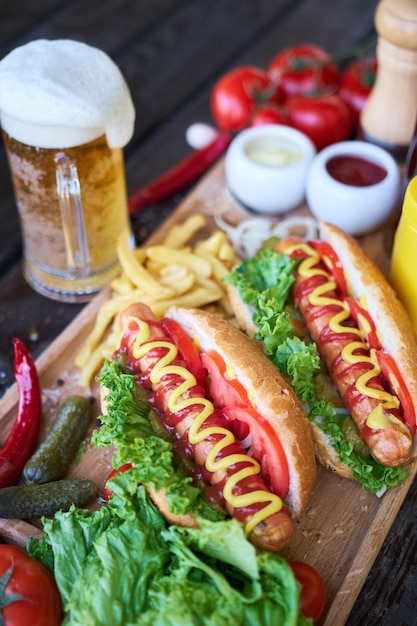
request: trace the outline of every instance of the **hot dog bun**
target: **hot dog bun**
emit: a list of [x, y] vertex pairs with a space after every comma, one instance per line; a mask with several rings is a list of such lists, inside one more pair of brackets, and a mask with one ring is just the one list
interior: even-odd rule
[[[333, 471], [339, 475], [346, 478], [352, 478], [352, 471], [345, 463], [341, 462], [339, 457], [332, 445], [332, 441], [330, 436], [326, 434], [312, 421], [310, 427], [314, 443], [316, 457], [320, 464], [326, 468]], [[247, 333], [249, 337], [254, 337], [257, 331], [257, 327], [252, 318], [254, 308], [246, 303], [240, 298], [236, 288], [232, 285], [228, 285], [227, 288], [230, 301], [237, 320], [240, 327]]]
[[310, 425], [291, 387], [282, 377], [275, 366], [266, 358], [261, 347], [228, 322], [216, 315], [201, 310], [172, 307], [168, 311], [166, 316], [176, 320], [203, 351], [214, 347], [248, 392], [255, 409], [273, 426], [284, 448], [288, 461], [290, 476], [290, 486], [286, 502], [297, 516], [302, 512], [315, 484], [316, 470], [314, 451], [311, 435]]
[[417, 340], [408, 314], [391, 286], [381, 271], [365, 252], [358, 242], [335, 226], [328, 223], [320, 223], [320, 238], [330, 243], [337, 252], [339, 258], [345, 270], [345, 274], [353, 296], [357, 300], [363, 301], [376, 324], [380, 340], [385, 351], [393, 357], [410, 392], [417, 415]]
[[[282, 548], [292, 535], [291, 514], [300, 515], [304, 508], [315, 484], [316, 474], [316, 463], [310, 425], [292, 389], [264, 354], [262, 348], [231, 324], [217, 315], [194, 309], [172, 307], [164, 316], [177, 322], [193, 341], [200, 351], [215, 351], [223, 360], [231, 377], [237, 379], [245, 389], [252, 406], [274, 430], [286, 456], [289, 476], [288, 493], [283, 498], [286, 506], [256, 525], [249, 534], [250, 541], [259, 548], [274, 551]], [[158, 491], [145, 484], [150, 498], [169, 522], [183, 526], [192, 527], [199, 524], [194, 514], [176, 515], [170, 511], [165, 488]], [[121, 316], [122, 327], [134, 319], [146, 326], [153, 317], [151, 311], [141, 303], [128, 308]], [[101, 391], [103, 414], [106, 414], [106, 401], [107, 391], [102, 384]], [[195, 460], [201, 465], [206, 464], [196, 455]], [[266, 490], [270, 479], [265, 476]], [[269, 465], [269, 473], [276, 467]], [[253, 476], [251, 483], [254, 490], [253, 483], [257, 476]], [[261, 424], [260, 431], [266, 426]]]
[[[380, 341], [385, 352], [393, 358], [410, 393], [417, 414], [417, 341], [409, 317], [394, 291], [381, 271], [365, 252], [357, 241], [336, 227], [328, 223], [320, 223], [320, 239], [329, 243], [337, 253], [342, 264], [350, 293], [370, 314], [376, 325]], [[311, 424], [317, 458], [320, 463], [343, 477], [352, 478], [352, 471], [340, 458], [333, 446], [331, 436], [323, 432], [313, 420]], [[243, 302], [235, 286], [228, 283], [227, 287], [230, 301], [239, 325], [250, 337], [254, 337], [258, 329], [253, 320], [254, 307]], [[417, 447], [414, 444], [413, 456]]]

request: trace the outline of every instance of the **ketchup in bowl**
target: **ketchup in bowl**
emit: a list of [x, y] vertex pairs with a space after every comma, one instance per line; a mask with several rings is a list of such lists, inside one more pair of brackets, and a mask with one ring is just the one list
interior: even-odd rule
[[361, 236], [379, 228], [390, 218], [397, 208], [401, 190], [401, 179], [398, 165], [390, 154], [381, 147], [373, 144], [356, 140], [331, 144], [319, 152], [313, 160], [308, 173], [306, 184], [306, 199], [311, 212], [317, 220], [334, 224], [349, 234], [355, 236]]
[[377, 184], [383, 180], [387, 176], [387, 172], [385, 168], [375, 162], [359, 156], [346, 154], [344, 155], [335, 156], [327, 161], [326, 168], [329, 173], [334, 179], [343, 184], [358, 187], [365, 187]]

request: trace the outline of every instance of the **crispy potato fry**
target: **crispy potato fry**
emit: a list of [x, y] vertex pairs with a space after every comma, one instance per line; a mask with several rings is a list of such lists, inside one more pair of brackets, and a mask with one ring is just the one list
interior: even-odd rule
[[100, 368], [105, 358], [110, 358], [119, 345], [120, 337], [120, 333], [113, 332], [101, 343], [93, 350], [89, 357], [88, 361], [81, 370], [79, 381], [80, 386], [88, 388], [91, 384], [91, 382], [95, 374]]
[[194, 214], [189, 217], [181, 224], [173, 226], [165, 238], [163, 242], [164, 245], [175, 249], [180, 249], [185, 247], [185, 245], [191, 241], [198, 231], [202, 229], [206, 224], [207, 220], [202, 214]]
[[198, 253], [199, 257], [200, 255], [204, 258], [210, 263], [212, 270], [211, 275], [215, 277], [219, 282], [229, 273], [230, 269], [221, 261], [217, 257], [210, 253], [203, 251], [199, 251]]
[[173, 264], [163, 267], [160, 273], [160, 277], [161, 283], [173, 289], [176, 294], [183, 294], [192, 289], [196, 279], [195, 277], [195, 273], [186, 267]]
[[112, 301], [110, 300], [103, 304], [97, 314], [94, 326], [91, 332], [88, 336], [83, 347], [76, 357], [75, 361], [75, 365], [80, 368], [84, 368], [90, 359], [92, 354], [102, 339], [113, 319], [114, 315], [109, 306], [107, 305]]
[[121, 294], [129, 293], [134, 290], [135, 286], [129, 279], [127, 276], [122, 274], [111, 281], [111, 287], [116, 293]]
[[194, 236], [208, 223], [204, 216], [196, 214], [186, 219], [184, 223], [173, 227], [166, 236], [162, 244], [132, 248], [127, 234], [118, 241], [118, 255], [122, 271], [111, 283], [113, 291], [109, 299], [103, 303], [96, 317], [95, 323], [83, 347], [76, 358], [76, 364], [80, 369], [79, 384], [87, 388], [106, 357], [110, 357], [119, 345], [121, 332], [118, 321], [121, 314], [129, 305], [141, 302], [148, 305], [158, 319], [173, 305], [188, 307], [208, 307], [225, 316], [232, 316], [231, 308], [228, 302], [226, 288], [222, 279], [239, 260], [223, 231], [215, 231], [207, 238], [193, 243]]
[[117, 249], [118, 256], [121, 266], [124, 272], [133, 284], [149, 293], [154, 297], [158, 299], [168, 298], [173, 296], [174, 292], [168, 288], [163, 288], [146, 269], [142, 264], [138, 263], [134, 250], [129, 246], [128, 236], [124, 235], [119, 238]]
[[214, 255], [218, 255], [221, 248], [226, 240], [225, 234], [223, 231], [217, 230], [212, 233], [212, 235], [204, 240], [197, 242], [195, 246], [195, 252], [204, 251]]
[[209, 262], [205, 259], [190, 252], [185, 252], [182, 250], [177, 250], [161, 245], [156, 245], [148, 248], [147, 251], [148, 258], [152, 261], [167, 265], [172, 264], [184, 265], [192, 270], [196, 273], [208, 277], [211, 275], [211, 267]]
[[216, 286], [211, 288], [205, 287], [198, 287], [189, 293], [178, 296], [169, 300], [159, 301], [155, 302], [151, 307], [152, 311], [157, 318], [162, 317], [171, 306], [177, 306], [189, 308], [198, 308], [210, 303], [217, 301], [223, 296], [222, 291]]

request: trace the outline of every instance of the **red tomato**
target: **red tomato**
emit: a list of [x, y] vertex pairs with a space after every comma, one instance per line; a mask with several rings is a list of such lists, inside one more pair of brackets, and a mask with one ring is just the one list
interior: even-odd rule
[[241, 428], [241, 424], [246, 425], [250, 434], [250, 453], [253, 458], [257, 460], [262, 469], [262, 476], [276, 494], [282, 498], [288, 493], [289, 485], [289, 471], [287, 459], [284, 450], [275, 430], [266, 419], [251, 407], [227, 406], [221, 410], [230, 422], [236, 422], [236, 425], [231, 424], [234, 432], [236, 427], [240, 432]]
[[303, 614], [307, 617], [313, 618], [314, 623], [318, 621], [323, 611], [325, 600], [325, 590], [323, 581], [320, 575], [312, 566], [307, 563], [299, 561], [290, 561], [290, 565], [296, 578], [302, 587], [300, 598], [300, 607]]
[[321, 240], [308, 242], [317, 251], [326, 267], [332, 275], [337, 285], [340, 295], [347, 295], [347, 283], [343, 267], [333, 247], [328, 243]]
[[224, 75], [215, 85], [212, 91], [210, 104], [213, 117], [218, 127], [224, 131], [238, 131], [248, 125], [256, 109], [263, 104], [273, 102], [278, 103], [281, 99], [277, 89], [266, 72], [254, 66], [241, 66]]
[[175, 320], [168, 318], [164, 318], [162, 321], [162, 326], [163, 330], [173, 343], [177, 346], [181, 356], [185, 362], [185, 368], [194, 375], [198, 384], [205, 387], [206, 383], [206, 376], [201, 359], [200, 355], [192, 340], [183, 329]]
[[266, 419], [262, 416], [251, 406], [247, 392], [241, 383], [228, 375], [225, 363], [222, 357], [214, 351], [210, 351], [202, 355], [203, 362], [209, 373], [210, 383], [210, 394], [216, 407], [221, 408], [224, 415], [231, 423], [231, 428], [237, 440], [248, 438], [248, 445], [251, 451], [251, 455], [258, 461], [262, 468], [262, 474], [277, 495], [283, 497], [287, 494], [289, 486], [289, 473], [287, 460], [283, 448], [275, 431]]
[[339, 75], [337, 65], [331, 61], [329, 54], [319, 46], [312, 44], [303, 44], [287, 48], [279, 52], [272, 60], [268, 68], [268, 72], [274, 81], [276, 81], [284, 93], [286, 97], [293, 95], [316, 95], [333, 92], [337, 90]]
[[4, 544], [0, 546], [0, 570], [2, 594], [0, 622], [6, 626], [20, 626], [24, 625], [37, 626], [59, 626], [62, 622], [63, 614], [60, 594], [52, 573], [38, 561], [19, 548], [11, 545]]
[[382, 349], [375, 323], [367, 310], [362, 307], [353, 297], [345, 297], [344, 300], [349, 306], [350, 312], [358, 327], [365, 335], [369, 347], [378, 350]]
[[113, 491], [106, 486], [109, 480], [115, 477], [117, 474], [125, 472], [132, 468], [132, 464], [128, 463], [126, 463], [119, 468], [115, 468], [110, 471], [105, 481], [104, 487], [103, 490], [103, 498], [107, 501], [110, 499], [113, 494]]
[[409, 391], [393, 358], [388, 354], [382, 350], [376, 352], [376, 356], [382, 373], [389, 383], [394, 393], [398, 396], [403, 410], [404, 420], [412, 435], [414, 435], [416, 431], [416, 416], [412, 399]]
[[313, 142], [318, 150], [319, 150], [331, 144], [350, 138], [353, 132], [354, 124], [351, 112], [348, 106], [336, 93], [335, 95], [316, 97], [309, 97], [298, 95], [292, 96], [288, 98], [285, 105], [287, 109], [289, 117], [289, 124], [307, 135]]
[[346, 67], [341, 76], [339, 90], [339, 96], [350, 106], [354, 119], [355, 125], [358, 124], [360, 114], [366, 102], [375, 82], [377, 67], [377, 62], [375, 58], [363, 58], [355, 61]]
[[251, 119], [250, 124], [252, 126], [267, 124], [281, 124], [285, 125], [288, 124], [288, 115], [285, 109], [279, 105], [273, 104], [265, 104], [258, 108], [253, 115]]
[[212, 398], [216, 407], [230, 406], [231, 405], [245, 406], [249, 404], [249, 399], [246, 390], [238, 380], [227, 375], [225, 362], [219, 354], [214, 349], [200, 355], [204, 366], [208, 371], [210, 382], [210, 390]]

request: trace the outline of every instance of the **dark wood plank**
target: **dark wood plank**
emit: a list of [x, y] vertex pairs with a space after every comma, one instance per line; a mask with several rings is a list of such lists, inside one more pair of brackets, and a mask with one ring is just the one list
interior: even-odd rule
[[[170, 0], [148, 1], [133, 4], [127, 0], [84, 3], [80, 1], [58, 5], [49, 20], [39, 19], [33, 28], [27, 29], [21, 22], [22, 32], [13, 39], [20, 43], [39, 37], [72, 37], [103, 48], [116, 60], [125, 76], [131, 90], [137, 113], [134, 137], [126, 149], [128, 185], [130, 192], [167, 168], [188, 151], [184, 141], [185, 127], [195, 119], [210, 121], [209, 96], [212, 85], [222, 72], [238, 64], [249, 63], [265, 66], [276, 51], [285, 46], [309, 39], [327, 47], [333, 54], [339, 54], [358, 44], [372, 29], [374, 2], [368, 3], [364, 19], [358, 20], [354, 31], [346, 31], [343, 24], [352, 22], [352, 15], [361, 9], [359, 0], [355, 0], [333, 11], [328, 11], [325, 1], [295, 2], [291, 0], [264, 0], [240, 2], [233, 0], [219, 0], [214, 5], [208, 0], [184, 2]], [[14, 205], [4, 150], [0, 154], [0, 201], [5, 222], [0, 231], [0, 272], [20, 251], [19, 219]], [[174, 126], [173, 143], [161, 138], [161, 132]], [[312, 30], [312, 22], [321, 26]], [[178, 121], [179, 112], [184, 122]], [[189, 109], [194, 105], [195, 114]], [[146, 147], [150, 146], [151, 158]]]

